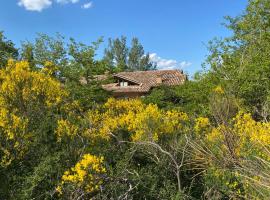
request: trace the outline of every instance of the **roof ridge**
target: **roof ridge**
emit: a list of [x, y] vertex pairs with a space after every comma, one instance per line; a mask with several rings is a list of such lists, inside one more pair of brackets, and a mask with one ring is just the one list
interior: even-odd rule
[[136, 71], [124, 71], [116, 73], [113, 74], [129, 73], [131, 73], [144, 72], [144, 73], [147, 72], [161, 72], [172, 71], [176, 71], [183, 72], [183, 70], [179, 69], [163, 69], [165, 70], [161, 69], [163, 70], [150, 70], [144, 71], [140, 70]]

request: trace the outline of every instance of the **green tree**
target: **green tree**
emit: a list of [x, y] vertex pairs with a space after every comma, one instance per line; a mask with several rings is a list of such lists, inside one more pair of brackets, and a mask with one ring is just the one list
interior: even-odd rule
[[140, 44], [138, 38], [133, 38], [131, 47], [129, 51], [128, 60], [128, 67], [130, 71], [134, 71], [138, 70], [143, 71], [155, 69], [156, 66], [150, 61], [150, 57], [148, 52], [145, 56], [145, 54], [143, 46]]
[[59, 34], [56, 35], [56, 37], [51, 37], [45, 34], [39, 33], [37, 37], [33, 46], [34, 46], [34, 58], [36, 62], [38, 65], [42, 65], [46, 62], [49, 61], [60, 67], [60, 66], [64, 66], [67, 64], [66, 51], [64, 39], [64, 37]]
[[14, 47], [16, 46], [14, 44], [11, 40], [7, 40], [3, 33], [3, 31], [0, 31], [0, 67], [2, 67], [6, 66], [8, 59], [17, 59], [19, 54], [18, 51], [18, 49]]
[[32, 69], [34, 69], [36, 67], [35, 64], [34, 52], [34, 48], [33, 44], [32, 44], [29, 42], [23, 42], [21, 46], [21, 50], [20, 54], [21, 60], [23, 60], [27, 61]]
[[69, 44], [68, 45], [68, 54], [71, 58], [70, 57], [70, 62], [68, 66], [69, 68], [73, 68], [80, 72], [80, 78], [85, 78], [86, 82], [88, 83], [92, 79], [94, 75], [101, 74], [103, 74], [106, 70], [106, 69], [102, 63], [95, 60], [96, 52], [97, 48], [98, 50], [99, 44], [103, 41], [100, 38], [97, 42], [93, 42], [92, 45], [88, 45], [81, 43], [76, 42], [72, 37]]
[[270, 81], [269, 77], [270, 75], [270, 56], [270, 35], [269, 28], [270, 14], [269, 16], [270, 2], [267, 0], [250, 0], [245, 12], [241, 15], [234, 18], [230, 17], [226, 17], [227, 21], [226, 27], [233, 32], [233, 36], [220, 40], [214, 40], [210, 42], [210, 54], [208, 61], [211, 67], [211, 73], [219, 79], [226, 88], [226, 90], [231, 92], [235, 96], [244, 100], [245, 104], [250, 110], [251, 112], [259, 118], [263, 116], [264, 105], [267, 100], [269, 95]]
[[116, 38], [115, 40], [109, 39], [109, 43], [108, 48], [105, 49], [104, 56], [104, 60], [106, 63], [117, 71], [135, 71], [142, 70], [140, 71], [151, 70], [156, 69], [156, 66], [150, 59], [149, 53], [145, 54], [144, 48], [137, 38], [132, 38], [132, 43], [130, 49], [127, 45], [127, 41], [126, 37], [122, 36], [121, 38]]
[[87, 109], [97, 103], [105, 102], [108, 96], [106, 91], [101, 88], [102, 80], [96, 80], [96, 76], [106, 73], [109, 69], [105, 62], [106, 61], [100, 61], [95, 59], [97, 49], [102, 41], [102, 37], [100, 39], [90, 45], [85, 44], [76, 42], [74, 39], [70, 39], [70, 43], [68, 44], [68, 48], [69, 64], [65, 66], [62, 70], [63, 75], [65, 78], [65, 84], [67, 88], [70, 92], [73, 98], [79, 101], [84, 109]]
[[104, 59], [110, 66], [114, 66], [116, 67], [118, 71], [123, 71], [127, 70], [128, 67], [127, 66], [128, 48], [126, 42], [126, 37], [122, 36], [121, 38], [118, 38], [114, 40], [110, 39], [109, 38], [109, 43], [108, 48], [105, 49], [104, 55]]

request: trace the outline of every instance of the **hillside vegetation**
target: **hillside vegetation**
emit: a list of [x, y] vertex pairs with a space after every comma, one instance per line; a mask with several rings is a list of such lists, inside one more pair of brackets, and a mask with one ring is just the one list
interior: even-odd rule
[[[99, 200], [162, 199], [166, 200], [197, 199], [269, 199], [270, 193], [270, 6], [270, 0], [251, 0], [243, 14], [235, 18], [227, 17], [225, 26], [233, 32], [231, 37], [209, 41], [209, 55], [205, 63], [205, 69], [195, 74], [194, 78], [179, 86], [155, 88], [146, 98], [116, 100], [101, 88], [101, 82], [95, 80], [95, 75], [122, 71], [151, 70], [157, 67], [151, 62], [137, 38], [132, 39], [131, 48], [127, 45], [125, 37], [110, 40], [102, 60], [94, 59], [101, 39], [89, 45], [77, 42], [73, 39], [67, 40], [60, 35], [52, 37], [40, 33], [33, 43], [23, 42], [19, 49], [1, 33], [0, 40], [0, 199], [88, 199]], [[87, 81], [82, 84], [82, 78]]]

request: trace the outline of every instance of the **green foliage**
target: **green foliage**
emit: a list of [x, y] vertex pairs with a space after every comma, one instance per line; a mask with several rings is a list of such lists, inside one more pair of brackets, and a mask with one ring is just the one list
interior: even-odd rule
[[72, 37], [67, 44], [65, 38], [58, 33], [55, 37], [51, 37], [45, 34], [38, 34], [38, 35], [34, 43], [26, 42], [22, 43], [21, 54], [21, 60], [27, 60], [32, 70], [40, 70], [45, 63], [50, 62], [53, 64], [56, 69], [54, 76], [59, 80], [64, 83], [66, 88], [70, 93], [72, 98], [79, 101], [86, 110], [97, 102], [103, 103], [102, 102], [106, 101], [108, 94], [101, 87], [101, 82], [94, 81], [96, 75], [103, 74], [110, 70], [104, 61], [95, 60], [96, 52], [103, 39], [100, 39], [90, 45], [87, 45], [76, 41]]
[[122, 36], [121, 38], [118, 38], [114, 40], [110, 39], [109, 40], [109, 44], [107, 49], [105, 49], [104, 55], [104, 59], [108, 64], [110, 66], [114, 66], [114, 62], [116, 62], [116, 66], [118, 69], [118, 71], [123, 71], [127, 70], [127, 64], [128, 48], [126, 42], [126, 37]]
[[16, 49], [14, 44], [11, 40], [7, 40], [2, 31], [0, 31], [0, 65], [1, 67], [6, 66], [8, 60], [11, 59], [17, 59], [19, 54], [18, 51], [17, 47]]
[[201, 75], [197, 75], [196, 80], [188, 81], [184, 84], [179, 86], [173, 87], [169, 87], [163, 86], [159, 88], [153, 90], [149, 96], [145, 97], [144, 102], [147, 103], [153, 103], [158, 105], [159, 107], [168, 109], [176, 107], [181, 110], [185, 112], [195, 116], [199, 115], [208, 116], [210, 115], [210, 110], [209, 105], [210, 95], [218, 81], [215, 81], [215, 78], [210, 74], [203, 74]]
[[76, 82], [69, 82], [65, 84], [68, 90], [69, 90], [71, 94], [70, 97], [75, 100], [77, 100], [84, 109], [85, 110], [89, 110], [87, 109], [92, 108], [96, 105], [103, 103], [107, 102], [106, 101], [110, 96], [110, 95], [107, 91], [103, 90], [99, 82], [92, 82], [89, 84], [83, 85], [85, 84], [79, 84]]
[[262, 107], [269, 94], [269, 62], [270, 42], [269, 23], [270, 18], [269, 14], [270, 4], [267, 0], [255, 0], [249, 2], [245, 12], [240, 16], [235, 18], [227, 17], [228, 24], [226, 26], [234, 32], [233, 36], [220, 41], [212, 41], [210, 44], [210, 54], [208, 61], [214, 74], [226, 85], [226, 90], [230, 90], [235, 96], [244, 100], [246, 106], [248, 106], [252, 112], [260, 118], [262, 114]]
[[[30, 171], [30, 170], [24, 174], [16, 178], [15, 183], [17, 187], [21, 187], [21, 189], [19, 193], [14, 194], [14, 199], [29, 199], [37, 197], [41, 199], [48, 199], [52, 198], [54, 189], [57, 183], [56, 181], [58, 176], [59, 178], [62, 174], [57, 170], [61, 169], [61, 165], [62, 163], [61, 158], [61, 154], [59, 153], [51, 153], [48, 155], [43, 155], [44, 157], [40, 159], [36, 166]], [[18, 184], [19, 179], [20, 180], [20, 184]]]
[[30, 68], [34, 70], [36, 67], [36, 65], [34, 55], [34, 48], [33, 44], [32, 44], [29, 42], [24, 42], [23, 44], [22, 42], [21, 53], [20, 51], [21, 56], [21, 60], [24, 60], [28, 62], [30, 66]]
[[122, 36], [121, 38], [116, 38], [115, 40], [109, 39], [109, 43], [108, 48], [106, 48], [104, 53], [104, 57], [103, 59], [108, 66], [110, 66], [113, 71], [141, 71], [152, 70], [157, 69], [155, 65], [150, 59], [149, 53], [145, 54], [143, 46], [140, 44], [138, 38], [134, 38], [132, 39], [132, 43], [130, 49], [127, 45], [127, 41], [126, 37]]
[[154, 63], [151, 62], [150, 59], [149, 53], [145, 54], [143, 46], [140, 44], [138, 38], [133, 38], [131, 47], [129, 51], [128, 60], [128, 67], [130, 71], [143, 71], [156, 69]]
[[55, 38], [49, 36], [45, 34], [40, 33], [36, 39], [36, 40], [33, 46], [34, 47], [33, 52], [34, 50], [34, 59], [38, 65], [42, 65], [46, 62], [48, 61], [53, 63], [58, 66], [63, 66], [67, 64], [66, 55], [65, 45], [64, 41], [64, 37], [59, 34], [57, 34]]

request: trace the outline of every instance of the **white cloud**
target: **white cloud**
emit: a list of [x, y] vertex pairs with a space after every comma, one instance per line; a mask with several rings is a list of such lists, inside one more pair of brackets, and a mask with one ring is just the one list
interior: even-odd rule
[[79, 2], [79, 0], [56, 0], [57, 3], [65, 4], [69, 3], [73, 3], [74, 4]]
[[52, 1], [50, 0], [19, 0], [18, 5], [23, 7], [27, 10], [34, 11], [39, 11], [39, 12], [46, 8], [50, 7], [52, 3]]
[[[42, 10], [47, 8], [51, 6], [53, 4], [53, 0], [23, 0], [19, 0], [18, 5], [23, 7], [27, 10], [32, 11], [37, 11], [41, 12]], [[65, 4], [72, 3], [74, 4], [79, 2], [79, 0], [54, 0], [56, 2], [54, 3]]]
[[186, 61], [178, 62], [178, 61], [171, 59], [166, 59], [159, 57], [156, 53], [152, 53], [151, 55], [150, 53], [150, 59], [151, 61], [156, 63], [157, 64], [157, 68], [160, 69], [164, 69], [162, 70], [169, 69], [182, 69], [191, 65], [193, 63]]
[[86, 3], [83, 5], [82, 6], [83, 9], [88, 9], [92, 7], [93, 6], [93, 2], [89, 2], [87, 3]]

